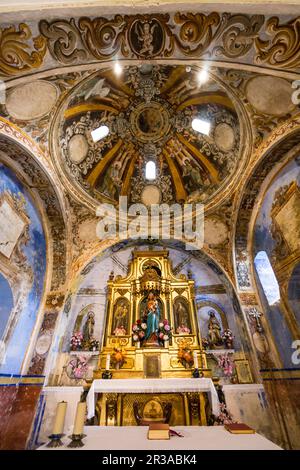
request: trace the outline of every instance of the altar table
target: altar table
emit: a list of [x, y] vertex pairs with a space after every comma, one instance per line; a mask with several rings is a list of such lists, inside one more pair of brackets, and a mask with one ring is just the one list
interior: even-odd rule
[[209, 397], [213, 415], [219, 415], [219, 401], [217, 393], [212, 380], [208, 378], [169, 378], [165, 379], [161, 378], [155, 379], [98, 379], [94, 380], [88, 393], [86, 401], [87, 401], [88, 419], [91, 419], [95, 414], [95, 393], [164, 393], [197, 392], [207, 392]]
[[[250, 434], [234, 435], [225, 430], [223, 426], [212, 426], [170, 427], [174, 430], [183, 434], [182, 438], [175, 436], [170, 438], [170, 440], [147, 440], [148, 427], [144, 426], [113, 427], [99, 426], [86, 426], [84, 429], [85, 438], [83, 439], [84, 447], [74, 450], [106, 450], [108, 453], [112, 450], [169, 450], [173, 451], [180, 450], [282, 450], [278, 446], [259, 434]], [[62, 447], [53, 449], [54, 450], [65, 450], [69, 449], [67, 446], [70, 441], [65, 435], [62, 440], [64, 444]], [[46, 445], [42, 445], [38, 450], [47, 450]]]

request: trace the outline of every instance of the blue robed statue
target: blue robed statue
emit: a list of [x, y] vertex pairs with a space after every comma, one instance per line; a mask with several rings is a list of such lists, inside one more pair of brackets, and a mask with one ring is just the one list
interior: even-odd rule
[[153, 334], [157, 334], [159, 327], [160, 312], [159, 305], [154, 293], [150, 292], [148, 296], [147, 304], [145, 310], [144, 314], [146, 318], [147, 326], [145, 337], [147, 341]]

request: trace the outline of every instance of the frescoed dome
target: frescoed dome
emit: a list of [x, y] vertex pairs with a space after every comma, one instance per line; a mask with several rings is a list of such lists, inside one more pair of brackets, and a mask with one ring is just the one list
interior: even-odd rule
[[71, 91], [59, 116], [57, 128], [57, 159], [61, 174], [96, 203], [105, 201], [117, 204], [120, 196], [128, 196], [130, 203], [142, 202], [146, 204], [157, 203], [189, 202], [193, 201], [205, 203], [212, 200], [217, 193], [227, 188], [241, 162], [240, 153], [240, 125], [235, 106], [225, 90], [215, 79], [208, 75], [204, 78], [198, 68], [146, 64], [141, 66], [125, 66], [118, 75], [112, 67], [89, 76]]

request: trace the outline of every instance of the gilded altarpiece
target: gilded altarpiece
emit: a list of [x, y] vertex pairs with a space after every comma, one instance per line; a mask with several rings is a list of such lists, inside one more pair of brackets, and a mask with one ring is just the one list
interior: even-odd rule
[[[94, 374], [94, 379], [100, 379], [105, 370], [108, 354], [112, 357], [116, 349], [121, 350], [124, 357], [121, 367], [117, 367], [111, 361], [111, 371], [114, 379], [141, 378], [191, 378], [194, 368], [194, 364], [187, 368], [179, 358], [179, 350], [185, 345], [193, 355], [197, 353], [200, 376], [211, 377], [211, 372], [207, 367], [206, 357], [201, 345], [201, 337], [197, 322], [194, 292], [194, 281], [181, 274], [177, 277], [173, 274], [167, 250], [157, 251], [135, 251], [128, 268], [128, 275], [124, 277], [111, 275], [108, 283], [106, 313], [106, 327], [98, 367]], [[136, 425], [146, 421], [164, 420], [173, 425], [182, 425], [186, 424], [205, 425], [209, 414], [207, 397], [205, 393], [186, 393], [180, 391], [176, 393], [136, 394], [104, 394], [98, 397], [97, 410], [100, 425]], [[139, 320], [143, 321], [145, 308], [154, 295], [159, 309], [159, 323], [167, 319], [172, 333], [169, 341], [159, 342], [152, 333], [147, 340], [138, 343], [132, 340], [132, 325]], [[181, 327], [185, 327], [185, 333], [179, 332]]]
[[[191, 377], [191, 369], [186, 369], [178, 359], [178, 352], [183, 343], [189, 347], [192, 352], [197, 351], [199, 366], [204, 376], [209, 376], [205, 354], [202, 350], [200, 334], [196, 317], [196, 311], [194, 297], [194, 281], [181, 274], [177, 279], [172, 272], [167, 250], [163, 251], [135, 251], [129, 266], [129, 274], [125, 277], [111, 275], [108, 284], [105, 333], [99, 363], [98, 369], [95, 373], [95, 378], [100, 378], [105, 369], [107, 354], [113, 354], [115, 347], [121, 348], [124, 355], [125, 360], [121, 368], [113, 370], [114, 378], [179, 377]], [[160, 315], [159, 322], [167, 319], [170, 325], [172, 333], [170, 340], [164, 344], [159, 343], [154, 340], [148, 340], [138, 344], [132, 340], [132, 325], [142, 319], [149, 295], [155, 295], [159, 308]], [[178, 328], [184, 325], [189, 333], [178, 333]]]

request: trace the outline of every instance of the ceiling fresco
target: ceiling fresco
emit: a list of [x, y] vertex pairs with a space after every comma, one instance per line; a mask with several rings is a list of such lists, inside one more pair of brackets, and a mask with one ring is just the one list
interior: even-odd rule
[[[232, 178], [241, 162], [240, 153], [240, 125], [235, 106], [225, 89], [214, 78], [208, 77], [204, 84], [200, 82], [198, 69], [190, 67], [146, 64], [141, 66], [127, 66], [118, 77], [113, 68], [108, 68], [89, 77], [72, 90], [57, 118], [58, 134], [58, 164], [68, 179], [74, 181], [95, 200], [117, 202], [120, 196], [128, 196], [130, 202], [155, 203], [183, 202], [187, 201], [208, 202]], [[192, 124], [194, 117], [210, 124], [209, 135], [194, 131]], [[91, 132], [103, 125], [108, 126], [109, 134], [97, 142], [93, 141]], [[145, 172], [148, 161], [154, 162], [156, 167], [156, 177], [149, 181]]]

